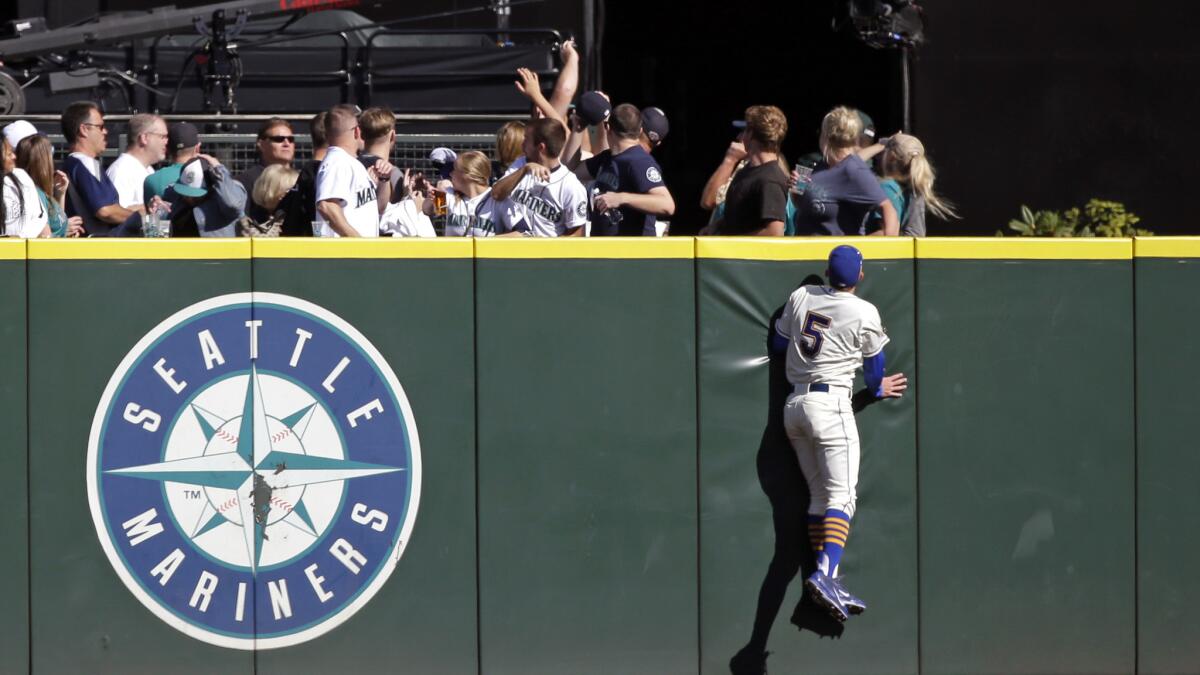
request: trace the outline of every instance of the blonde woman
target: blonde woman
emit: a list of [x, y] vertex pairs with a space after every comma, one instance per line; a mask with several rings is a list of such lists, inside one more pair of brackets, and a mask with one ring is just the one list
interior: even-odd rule
[[526, 126], [524, 122], [516, 121], [510, 121], [501, 126], [496, 135], [496, 160], [491, 175], [497, 179], [507, 174], [510, 170], [520, 168], [524, 163], [524, 155], [523, 146]]
[[878, 208], [882, 214], [882, 227], [876, 234], [894, 236], [899, 234], [898, 214], [869, 167], [858, 154], [863, 127], [862, 119], [857, 110], [843, 106], [835, 108], [826, 115], [821, 124], [820, 145], [824, 162], [812, 173], [810, 185], [798, 199], [797, 235], [832, 235], [836, 236], [865, 234], [871, 213]]
[[252, 186], [251, 200], [269, 216], [264, 225], [279, 225], [281, 236], [312, 236], [312, 226], [303, 202], [303, 193], [295, 189], [301, 173], [285, 164], [271, 164], [264, 168]]
[[444, 236], [467, 236], [482, 237], [495, 236], [499, 216], [496, 203], [491, 197], [490, 191], [491, 165], [486, 155], [478, 151], [464, 152], [457, 158], [450, 176], [453, 187], [446, 191], [446, 205], [447, 217]]
[[887, 139], [882, 158], [882, 169], [884, 176], [881, 186], [897, 213], [903, 236], [922, 237], [926, 235], [925, 212], [929, 211], [940, 219], [958, 218], [953, 205], [938, 196], [933, 189], [936, 175], [920, 140], [914, 136], [898, 133]]

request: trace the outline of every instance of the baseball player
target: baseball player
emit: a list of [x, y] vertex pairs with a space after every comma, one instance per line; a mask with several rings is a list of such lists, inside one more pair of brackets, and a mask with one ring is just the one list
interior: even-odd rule
[[771, 348], [776, 355], [786, 352], [786, 373], [793, 390], [784, 409], [784, 424], [811, 493], [808, 520], [809, 538], [817, 555], [817, 570], [804, 582], [808, 593], [840, 622], [867, 609], [864, 603], [846, 590], [836, 574], [854, 515], [860, 454], [859, 439], [851, 404], [854, 373], [862, 365], [867, 386], [877, 399], [901, 397], [908, 384], [904, 373], [885, 376], [884, 346], [888, 343], [877, 308], [854, 294], [863, 276], [861, 252], [850, 245], [836, 247], [829, 256], [826, 274], [829, 286], [801, 286], [790, 295], [772, 335]]

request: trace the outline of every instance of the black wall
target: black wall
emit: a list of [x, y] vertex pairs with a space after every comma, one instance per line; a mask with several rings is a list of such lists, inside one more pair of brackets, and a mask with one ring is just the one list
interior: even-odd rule
[[[963, 220], [930, 224], [932, 234], [992, 234], [1017, 215], [1020, 206], [1064, 209], [1095, 197], [1122, 201], [1156, 233], [1175, 234], [1200, 231], [1200, 220], [1188, 209], [1193, 166], [1191, 115], [1200, 103], [1200, 43], [1194, 38], [1196, 5], [1178, 0], [1138, 3], [925, 0], [928, 40], [913, 65], [914, 132], [923, 139], [939, 173], [938, 189], [961, 207]], [[791, 128], [785, 150], [789, 159], [813, 149], [822, 112], [839, 102], [862, 107], [888, 132], [900, 124], [898, 66], [894, 56], [874, 51], [829, 31], [830, 2], [794, 3], [770, 0], [683, 11], [674, 3], [609, 0], [604, 84], [620, 99], [663, 107], [671, 118], [672, 134], [659, 158], [680, 206], [679, 224], [703, 217], [695, 205], [706, 175], [715, 167], [731, 135], [727, 123], [747, 104], [772, 102], [786, 110]]]

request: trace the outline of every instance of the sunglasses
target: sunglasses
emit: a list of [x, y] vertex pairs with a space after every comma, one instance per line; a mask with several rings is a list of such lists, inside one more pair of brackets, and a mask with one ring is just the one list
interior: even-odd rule
[[295, 144], [295, 136], [289, 135], [275, 135], [273, 136], [266, 136], [265, 139], [273, 143], [278, 144], [286, 143]]
[[99, 123], [83, 122], [81, 126], [88, 126], [95, 127], [102, 130], [106, 130], [106, 124], [103, 122]]

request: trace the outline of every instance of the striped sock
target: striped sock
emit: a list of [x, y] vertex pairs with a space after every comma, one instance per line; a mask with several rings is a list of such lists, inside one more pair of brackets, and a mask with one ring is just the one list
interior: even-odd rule
[[818, 566], [821, 572], [828, 575], [835, 574], [839, 564], [849, 532], [850, 524], [850, 516], [845, 512], [834, 509], [828, 509], [825, 514], [823, 521], [824, 527], [824, 538], [821, 551], [818, 555]]
[[824, 538], [824, 516], [820, 514], [808, 514], [807, 517], [809, 542], [814, 553], [819, 555], [822, 550], [822, 546]]

